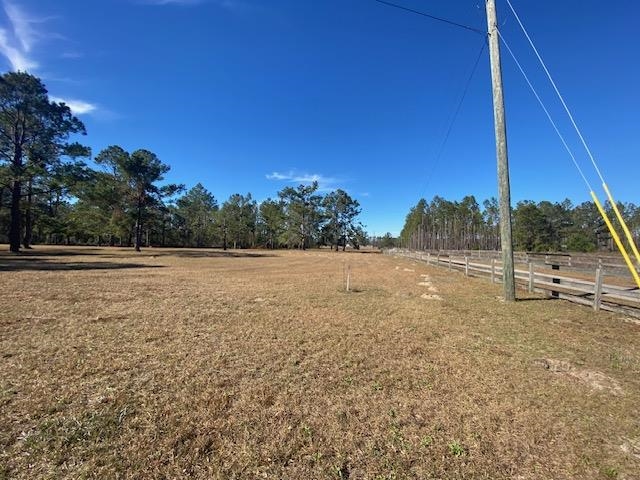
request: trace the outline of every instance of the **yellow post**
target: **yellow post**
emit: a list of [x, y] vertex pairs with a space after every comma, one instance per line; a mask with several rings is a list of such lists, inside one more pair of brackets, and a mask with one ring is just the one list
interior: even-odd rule
[[614, 211], [622, 227], [624, 232], [638, 263], [640, 263], [640, 253], [639, 253], [632, 236], [618, 208], [616, 203], [613, 198], [611, 193], [606, 184], [607, 183], [603, 183], [603, 187], [606, 193]]
[[596, 195], [592, 190], [591, 195], [612, 236], [630, 271], [639, 288], [640, 288], [640, 277], [633, 264], [617, 233], [612, 224], [607, 214]]

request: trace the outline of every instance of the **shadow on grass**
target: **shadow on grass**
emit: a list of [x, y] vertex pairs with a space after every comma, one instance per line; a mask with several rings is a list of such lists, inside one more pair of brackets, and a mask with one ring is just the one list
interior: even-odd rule
[[166, 258], [170, 257], [185, 258], [258, 258], [277, 257], [278, 255], [267, 253], [246, 252], [238, 251], [201, 251], [187, 250], [183, 251], [177, 250], [144, 250], [138, 253], [134, 252], [121, 253], [98, 253], [97, 255], [103, 258]]
[[126, 269], [149, 268], [162, 268], [162, 265], [149, 265], [130, 263], [96, 262], [52, 262], [45, 259], [35, 259], [28, 257], [21, 257], [7, 258], [0, 259], [0, 272], [39, 271], [74, 271], [97, 270], [113, 270]]
[[21, 249], [19, 254], [14, 254], [7, 251], [5, 252], [0, 252], [0, 261], [4, 258], [14, 259], [34, 257], [55, 257], [78, 256], [83, 256], [100, 255], [101, 248], [97, 247], [83, 247], [80, 249], [71, 250], [60, 247], [60, 249], [56, 248], [50, 248], [43, 250], [38, 250], [37, 247], [30, 249]]
[[11, 264], [15, 261], [27, 260], [31, 258], [52, 257], [70, 257], [81, 256], [105, 258], [125, 259], [169, 257], [190, 258], [258, 258], [277, 257], [278, 255], [270, 251], [261, 252], [237, 250], [216, 250], [208, 249], [204, 250], [172, 248], [145, 248], [140, 252], [135, 252], [132, 247], [116, 247], [117, 251], [109, 251], [105, 249], [115, 247], [75, 247], [67, 248], [63, 247], [40, 250], [36, 247], [32, 249], [22, 249], [19, 254], [15, 254], [0, 251], [0, 270], [6, 264]]
[[207, 251], [187, 250], [183, 251], [177, 250], [173, 250], [168, 252], [162, 252], [158, 253], [154, 252], [146, 252], [147, 255], [156, 256], [154, 255], [165, 256], [172, 256], [186, 258], [222, 258], [226, 257], [233, 258], [260, 258], [277, 257], [278, 255], [271, 253], [262, 253], [224, 250], [218, 251]]

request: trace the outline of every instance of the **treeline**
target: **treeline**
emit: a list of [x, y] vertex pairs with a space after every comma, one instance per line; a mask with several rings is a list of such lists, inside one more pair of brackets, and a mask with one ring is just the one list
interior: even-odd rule
[[[482, 208], [473, 196], [466, 196], [460, 201], [450, 201], [436, 195], [431, 202], [421, 199], [408, 213], [400, 237], [400, 243], [403, 247], [421, 250], [458, 250], [469, 249], [492, 250], [500, 249], [500, 231], [498, 201], [494, 198], [483, 201]], [[601, 249], [613, 250], [615, 247], [605, 224], [593, 202], [585, 202], [575, 206], [568, 199], [561, 202], [542, 201], [538, 203], [531, 201], [520, 201], [512, 211], [512, 222], [514, 249], [524, 251], [566, 251], [589, 252]], [[619, 208], [637, 243], [640, 236], [640, 208], [632, 203], [617, 203]], [[612, 209], [606, 205], [610, 218], [617, 225]]]
[[[340, 189], [324, 195], [317, 194], [318, 183], [288, 187], [280, 191], [275, 199], [269, 198], [259, 204], [250, 194], [233, 194], [220, 205], [212, 193], [199, 183], [181, 195], [175, 196], [169, 202], [160, 200], [156, 192], [148, 192], [146, 199], [134, 189], [127, 192], [127, 184], [105, 172], [97, 172], [100, 181], [85, 183], [77, 195], [77, 203], [66, 205], [67, 221], [60, 222], [65, 229], [48, 242], [58, 242], [63, 238], [73, 242], [124, 246], [135, 245], [238, 248], [304, 248], [326, 245], [337, 248], [349, 244], [356, 248], [367, 243], [366, 235], [357, 220], [360, 209], [358, 202]], [[100, 162], [103, 154], [118, 147], [111, 147], [96, 157]], [[144, 207], [139, 207], [141, 199]]]
[[361, 210], [358, 202], [341, 189], [320, 196], [317, 183], [284, 188], [277, 195], [258, 204], [251, 194], [233, 194], [220, 205], [212, 193], [199, 183], [187, 191], [183, 185], [163, 183], [165, 174], [171, 169], [149, 150], [141, 149], [130, 153], [118, 146], [109, 146], [94, 158], [95, 167], [89, 166], [86, 161], [92, 155], [88, 148], [68, 140], [74, 134], [86, 134], [85, 127], [65, 104], [50, 101], [44, 84], [34, 76], [19, 72], [3, 74], [0, 79], [0, 242], [8, 242], [13, 253], [37, 243], [94, 244], [142, 247], [149, 246], [306, 248], [321, 245], [344, 248], [348, 243], [356, 248], [367, 243], [366, 235], [357, 218]]

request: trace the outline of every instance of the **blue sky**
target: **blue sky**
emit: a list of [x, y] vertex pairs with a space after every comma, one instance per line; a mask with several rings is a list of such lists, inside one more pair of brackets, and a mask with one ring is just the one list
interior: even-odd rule
[[[258, 201], [274, 196], [285, 186], [317, 179], [323, 189], [344, 188], [363, 205], [362, 220], [370, 233], [399, 232], [409, 209], [422, 197], [438, 195], [455, 201], [470, 193], [480, 201], [497, 194], [496, 168], [488, 52], [484, 51], [444, 148], [442, 143], [483, 42], [483, 36], [366, 0], [36, 0], [3, 0], [0, 15], [0, 59], [3, 70], [27, 70], [43, 79], [52, 97], [65, 100], [85, 123], [89, 135], [83, 139], [95, 152], [115, 143], [129, 150], [147, 147], [172, 167], [167, 180], [192, 186], [201, 181], [222, 203], [230, 194], [251, 192]], [[553, 74], [589, 144], [612, 191], [619, 200], [640, 203], [637, 185], [640, 167], [640, 55], [639, 4], [631, 0], [604, 2], [593, 0], [512, 0]], [[590, 199], [588, 191], [507, 52], [502, 49], [513, 203], [523, 199], [559, 201], [567, 197], [577, 204]], [[600, 183], [504, 0], [497, 0], [502, 32], [541, 94], [595, 188]], [[400, 4], [480, 29], [486, 29], [483, 0], [393, 0]]]

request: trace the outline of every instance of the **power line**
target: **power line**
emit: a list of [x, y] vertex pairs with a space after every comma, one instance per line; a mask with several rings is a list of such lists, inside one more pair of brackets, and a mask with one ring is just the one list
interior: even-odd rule
[[[590, 159], [592, 164], [602, 183], [602, 186], [611, 204], [613, 210], [624, 232], [628, 242], [638, 262], [640, 262], [640, 252], [637, 247], [630, 231], [605, 181], [592, 153], [574, 119], [566, 103], [554, 81], [546, 65], [523, 24], [510, 1], [506, 0], [509, 6], [536, 55], [564, 108], [568, 116]], [[593, 199], [613, 236], [616, 243], [639, 287], [640, 287], [640, 278], [616, 232], [606, 214], [593, 190], [592, 189], [591, 194]]]
[[602, 182], [605, 183], [604, 179], [596, 163], [595, 159], [574, 119], [572, 114], [551, 75], [546, 65], [518, 15], [510, 1], [506, 0], [509, 6], [523, 32], [536, 55], [557, 95], [563, 106], [576, 132], [589, 156], [594, 168]]
[[578, 163], [572, 151], [568, 145], [564, 137], [559, 130], [551, 115], [526, 73], [507, 42], [501, 32], [497, 30], [499, 36], [524, 78], [540, 105], [557, 134], [572, 160], [574, 165], [577, 169], [589, 190], [593, 190], [590, 184]]
[[433, 20], [448, 24], [449, 25], [468, 30], [486, 36], [486, 32], [482, 30], [466, 25], [462, 24], [446, 19], [439, 17], [420, 11], [416, 10], [397, 4], [384, 0], [373, 0], [379, 3], [402, 10], [409, 12], [432, 19]]
[[471, 84], [479, 63], [479, 62], [486, 47], [486, 43], [484, 40], [482, 46], [476, 58], [469, 76], [464, 87], [462, 95], [454, 111], [442, 142], [438, 151], [426, 183], [424, 188], [425, 192], [433, 176], [433, 174], [438, 165], [447, 143], [452, 132], [453, 128], [458, 116]]

